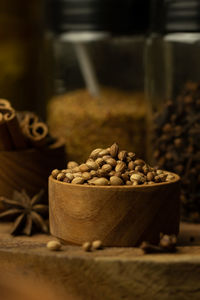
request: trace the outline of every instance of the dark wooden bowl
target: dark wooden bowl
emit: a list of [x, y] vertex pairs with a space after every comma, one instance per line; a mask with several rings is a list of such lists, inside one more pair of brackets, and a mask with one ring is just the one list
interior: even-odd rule
[[61, 182], [49, 177], [49, 195], [50, 217], [50, 233], [64, 242], [79, 245], [86, 241], [101, 240], [105, 246], [137, 246], [143, 241], [147, 241], [154, 243], [158, 243], [160, 233], [171, 234], [178, 234], [179, 230], [180, 210], [180, 189], [179, 185], [180, 179], [178, 175], [174, 174], [175, 178], [174, 181], [144, 186], [93, 186], [69, 184]]
[[19, 190], [25, 189], [29, 195], [33, 195], [38, 192], [42, 189], [48, 189], [48, 178], [51, 171], [57, 167], [62, 169], [65, 165], [66, 162], [65, 149], [64, 145], [62, 141], [57, 141], [57, 142], [48, 147], [40, 149], [33, 149], [14, 151], [0, 151], [0, 196], [12, 197], [13, 191], [16, 190], [21, 191]]

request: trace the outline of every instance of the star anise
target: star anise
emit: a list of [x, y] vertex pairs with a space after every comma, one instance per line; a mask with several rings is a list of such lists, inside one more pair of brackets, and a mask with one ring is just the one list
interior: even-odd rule
[[4, 205], [5, 209], [0, 215], [0, 219], [11, 220], [15, 221], [14, 222], [11, 232], [12, 235], [18, 235], [23, 234], [29, 236], [34, 232], [39, 232], [48, 233], [48, 227], [45, 221], [45, 217], [48, 216], [48, 205], [42, 204], [41, 201], [44, 193], [43, 189], [37, 194], [32, 197], [32, 198], [28, 196], [25, 190], [22, 190], [22, 192], [14, 191], [12, 199], [4, 197], [0, 197], [0, 202]]

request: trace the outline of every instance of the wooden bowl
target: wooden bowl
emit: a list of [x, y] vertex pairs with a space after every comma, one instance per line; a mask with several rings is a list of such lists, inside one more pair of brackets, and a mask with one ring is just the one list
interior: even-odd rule
[[19, 190], [25, 189], [29, 195], [33, 195], [38, 192], [42, 189], [48, 189], [48, 177], [52, 170], [59, 166], [60, 166], [61, 170], [65, 165], [66, 159], [65, 151], [65, 147], [62, 141], [57, 141], [57, 142], [48, 147], [39, 149], [33, 149], [14, 151], [0, 151], [0, 196], [12, 197], [13, 191], [16, 190], [21, 191]]
[[179, 230], [180, 210], [180, 189], [179, 185], [180, 179], [178, 175], [174, 174], [175, 178], [173, 181], [150, 185], [142, 186], [97, 186], [77, 185], [60, 182], [49, 176], [49, 196], [50, 218], [50, 233], [55, 236], [65, 243], [75, 244], [80, 245], [84, 242], [88, 241], [101, 240], [105, 246], [138, 246], [143, 241], [148, 241], [156, 244], [159, 240], [160, 233], [171, 234], [178, 234]]

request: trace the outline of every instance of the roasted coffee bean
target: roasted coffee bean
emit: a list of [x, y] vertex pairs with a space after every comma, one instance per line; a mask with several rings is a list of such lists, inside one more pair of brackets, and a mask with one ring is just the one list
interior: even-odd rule
[[[133, 152], [128, 152], [124, 150], [119, 151], [119, 146], [115, 143], [109, 148], [104, 149], [98, 148], [91, 152], [90, 156], [85, 163], [79, 165], [75, 162], [68, 162], [68, 169], [64, 169], [60, 171], [56, 169], [52, 171], [52, 176], [59, 181], [67, 183], [89, 185], [103, 186], [110, 185], [114, 186], [129, 185], [144, 185], [151, 184], [151, 182], [157, 183], [166, 181], [170, 181], [170, 177], [166, 175], [163, 171], [155, 168], [153, 168], [146, 164], [142, 159], [138, 159]], [[197, 176], [195, 172], [189, 172], [191, 176]], [[200, 160], [200, 152], [195, 153], [195, 155], [199, 155], [199, 162]], [[200, 169], [200, 162], [199, 165], [199, 171]]]

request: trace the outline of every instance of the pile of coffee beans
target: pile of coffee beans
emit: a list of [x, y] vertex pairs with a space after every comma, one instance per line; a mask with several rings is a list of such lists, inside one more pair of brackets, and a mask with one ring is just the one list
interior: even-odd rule
[[104, 149], [99, 148], [92, 151], [88, 159], [85, 163], [79, 165], [78, 163], [72, 161], [67, 163], [67, 169], [62, 170], [60, 171], [56, 169], [52, 171], [52, 177], [56, 180], [74, 184], [83, 184], [101, 186], [112, 185], [110, 186], [130, 185], [128, 186], [135, 185], [133, 186], [142, 185], [150, 185], [156, 183], [160, 183], [169, 181], [174, 180], [174, 175], [168, 172], [158, 169], [152, 168], [141, 159], [137, 158], [135, 153], [131, 152], [128, 152], [124, 150], [120, 150], [118, 144], [114, 143], [111, 147]]
[[200, 222], [200, 83], [188, 82], [185, 86], [180, 94], [174, 101], [168, 101], [162, 111], [155, 118], [155, 122], [154, 139], [153, 144], [155, 148], [154, 157], [159, 167], [180, 174], [182, 181], [181, 195], [183, 220], [184, 219], [188, 221]]

